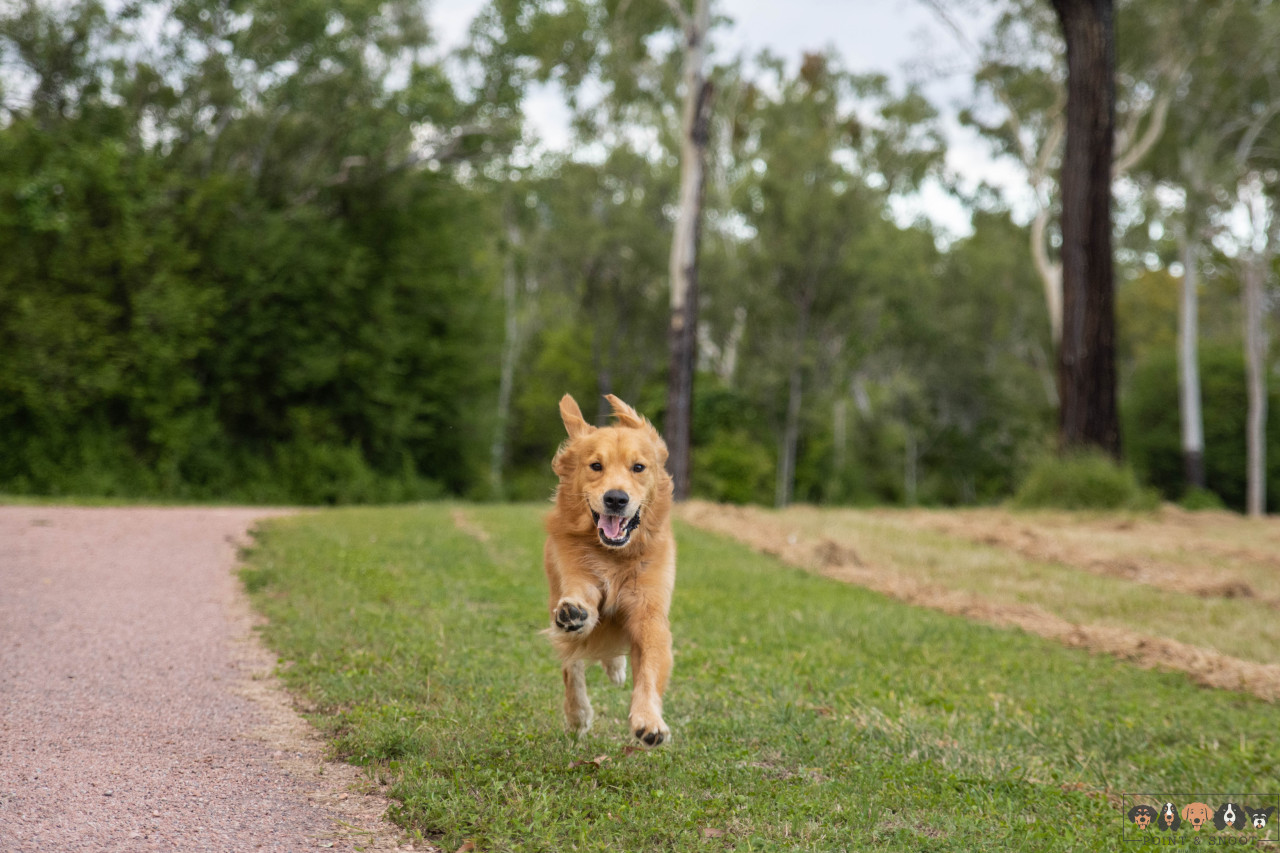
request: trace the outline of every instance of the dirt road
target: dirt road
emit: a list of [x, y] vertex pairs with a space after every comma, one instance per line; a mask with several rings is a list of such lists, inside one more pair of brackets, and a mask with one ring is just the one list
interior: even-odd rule
[[251, 634], [251, 618], [233, 573], [236, 550], [255, 521], [276, 513], [259, 509], [207, 508], [68, 508], [0, 506], [0, 851], [224, 851], [395, 848], [398, 836], [380, 817], [387, 805], [353, 768], [323, 763], [321, 744], [289, 706], [270, 676], [271, 662]]

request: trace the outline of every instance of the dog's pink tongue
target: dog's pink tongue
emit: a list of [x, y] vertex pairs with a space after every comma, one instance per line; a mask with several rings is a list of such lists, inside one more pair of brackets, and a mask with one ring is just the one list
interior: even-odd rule
[[601, 514], [599, 518], [598, 527], [608, 539], [615, 540], [620, 539], [622, 534], [624, 519], [620, 516]]

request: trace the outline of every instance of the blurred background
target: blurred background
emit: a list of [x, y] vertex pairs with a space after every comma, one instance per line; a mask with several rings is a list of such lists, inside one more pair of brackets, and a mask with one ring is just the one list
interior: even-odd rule
[[[563, 434], [555, 402], [567, 391], [602, 422], [604, 393], [616, 393], [663, 426], [667, 405], [672, 236], [677, 220], [693, 0], [344, 0], [140, 0], [129, 2], [0, 1], [0, 494], [295, 503], [391, 502], [432, 498], [545, 499], [555, 484], [548, 463]], [[693, 495], [728, 502], [944, 505], [992, 503], [1009, 498], [1056, 442], [1055, 349], [1061, 314], [1057, 180], [1064, 132], [1065, 63], [1056, 18], [1045, 0], [740, 1], [712, 3], [703, 70], [708, 88], [691, 431]], [[1280, 411], [1278, 371], [1266, 344], [1273, 329], [1280, 222], [1280, 4], [1250, 0], [1121, 0], [1116, 9], [1115, 249], [1121, 425], [1125, 460], [1145, 487], [1189, 504], [1244, 508], [1249, 389]], [[1264, 424], [1267, 507], [1280, 498], [1280, 424]], [[1179, 388], [1196, 379], [1201, 408], [1180, 408]], [[1199, 450], [1183, 436], [1189, 417], [1200, 423]]]

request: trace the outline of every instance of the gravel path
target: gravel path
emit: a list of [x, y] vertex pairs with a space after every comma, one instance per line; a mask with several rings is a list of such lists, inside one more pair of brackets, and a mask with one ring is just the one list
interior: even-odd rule
[[398, 834], [380, 819], [388, 804], [354, 768], [324, 763], [321, 743], [291, 708], [270, 675], [272, 661], [252, 637], [252, 619], [233, 572], [236, 551], [255, 521], [280, 511], [225, 508], [88, 508], [0, 506], [0, 851], [225, 851], [395, 848]]

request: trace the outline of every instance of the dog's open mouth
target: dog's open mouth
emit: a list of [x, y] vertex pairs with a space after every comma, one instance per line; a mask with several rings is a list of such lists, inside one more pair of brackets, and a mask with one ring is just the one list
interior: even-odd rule
[[641, 517], [638, 511], [629, 520], [625, 516], [604, 514], [590, 510], [600, 539], [607, 547], [623, 547], [628, 543], [632, 533], [639, 526]]

